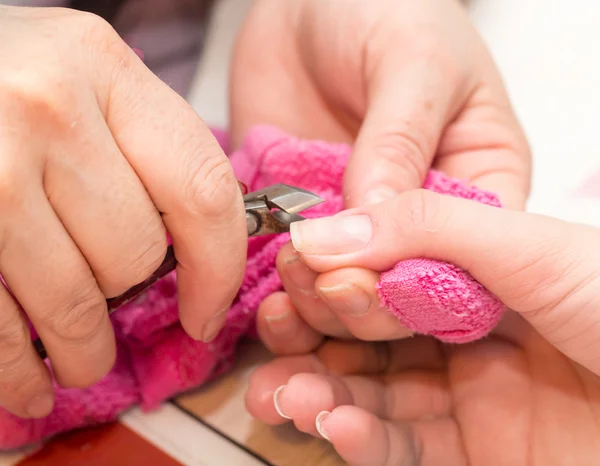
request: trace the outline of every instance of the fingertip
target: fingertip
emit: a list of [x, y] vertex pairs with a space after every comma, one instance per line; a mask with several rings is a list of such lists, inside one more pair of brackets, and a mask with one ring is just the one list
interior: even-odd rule
[[322, 413], [317, 418], [318, 422], [317, 429], [323, 438], [331, 442], [338, 454], [349, 464], [405, 464], [406, 460], [414, 459], [414, 448], [407, 430], [393, 427], [370, 412], [351, 405], [344, 405], [334, 409], [329, 413]]
[[197, 341], [211, 342], [218, 334], [227, 321], [227, 314], [237, 294], [236, 281], [220, 280], [217, 276], [208, 274], [205, 280], [198, 281], [194, 273], [178, 265], [177, 270], [177, 279], [178, 299], [180, 322], [187, 335]]
[[49, 339], [44, 340], [52, 365], [53, 374], [58, 385], [64, 388], [87, 388], [98, 382], [110, 372], [116, 363], [117, 355], [116, 340], [113, 328], [107, 313], [104, 321], [96, 332], [88, 338], [70, 342], [66, 340], [61, 341], [61, 347], [57, 348], [57, 342]]
[[324, 337], [307, 324], [297, 313], [287, 293], [283, 292], [278, 292], [267, 297], [259, 307], [257, 318], [257, 329], [261, 340], [269, 350], [278, 355], [301, 354], [309, 352], [318, 346]]
[[275, 404], [275, 395], [277, 391], [287, 379], [284, 374], [278, 374], [276, 366], [274, 370], [269, 364], [258, 368], [251, 374], [244, 400], [246, 408], [253, 417], [262, 421], [270, 425], [278, 425], [287, 422], [287, 418], [281, 416]]

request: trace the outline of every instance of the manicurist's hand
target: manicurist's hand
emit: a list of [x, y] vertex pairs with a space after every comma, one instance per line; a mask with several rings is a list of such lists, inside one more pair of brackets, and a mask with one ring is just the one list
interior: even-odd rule
[[[234, 144], [239, 142], [254, 124], [268, 124], [278, 126], [297, 137], [349, 143], [354, 147], [344, 178], [345, 207], [356, 207], [391, 198], [404, 191], [421, 187], [428, 170], [433, 167], [499, 195], [505, 207], [522, 210], [529, 191], [530, 165], [528, 145], [510, 104], [498, 70], [459, 0], [256, 0], [238, 38], [231, 79], [231, 113]], [[339, 337], [357, 335], [362, 338], [399, 338], [407, 335], [406, 330], [392, 324], [386, 313], [372, 313], [372, 321], [349, 330], [314, 291], [314, 279], [288, 246], [279, 255], [278, 268], [288, 295], [272, 299], [288, 299], [320, 334]], [[378, 277], [369, 271], [362, 279], [375, 283]], [[364, 299], [355, 306], [366, 306]]]
[[514, 114], [496, 66], [459, 0], [257, 0], [254, 4], [238, 39], [233, 65], [231, 92], [231, 111], [234, 141], [238, 143], [251, 126], [258, 124], [275, 124], [295, 136], [353, 143], [355, 148], [345, 175], [344, 185], [348, 208], [389, 198], [400, 192], [421, 187], [426, 173], [432, 166], [498, 194], [507, 207], [522, 209], [528, 193], [530, 164], [527, 144]]
[[64, 9], [0, 7], [0, 272], [8, 287], [0, 286], [0, 405], [24, 417], [43, 417], [52, 409], [53, 393], [49, 372], [33, 349], [22, 307], [44, 342], [59, 382], [64, 386], [79, 387], [94, 383], [113, 366], [116, 345], [104, 302], [147, 278], [164, 260], [169, 230], [178, 262], [178, 285], [182, 324], [191, 336], [210, 340], [224, 322], [224, 312], [236, 294], [244, 269], [246, 234], [242, 197], [228, 160], [203, 122], [185, 101], [153, 75], [107, 23], [94, 16]]
[[[279, 357], [254, 372], [246, 397], [249, 412], [270, 425], [291, 422], [300, 430], [327, 439], [350, 465], [373, 466], [400, 464], [429, 466], [446, 465], [533, 465], [594, 464], [599, 454], [600, 392], [600, 248], [600, 230], [536, 215], [490, 207], [417, 189], [380, 204], [347, 211], [330, 218], [304, 221], [293, 225], [292, 238], [299, 261], [313, 276], [313, 292], [331, 304], [328, 308], [350, 334], [365, 339], [383, 339], [402, 328], [395, 318], [380, 311], [375, 285], [379, 274], [401, 260], [423, 257], [445, 261], [461, 266], [512, 309], [489, 338], [465, 345], [443, 345], [432, 338], [420, 336], [375, 343], [339, 338], [322, 342], [322, 333], [306, 321], [304, 308], [296, 308], [286, 293], [274, 294], [262, 305], [257, 322], [262, 339]], [[371, 303], [364, 312], [356, 313], [357, 303]]]

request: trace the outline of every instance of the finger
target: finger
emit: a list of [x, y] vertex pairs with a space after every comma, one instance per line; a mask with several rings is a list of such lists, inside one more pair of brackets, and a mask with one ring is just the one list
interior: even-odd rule
[[354, 406], [341, 406], [331, 412], [325, 411], [319, 414], [315, 426], [321, 436], [332, 443], [338, 453], [349, 465], [372, 466], [384, 466], [398, 464], [416, 466], [422, 464], [419, 460], [418, 448], [409, 426], [402, 423], [392, 423], [382, 420], [370, 412]]
[[9, 288], [26, 312], [45, 345], [58, 381], [65, 386], [85, 387], [91, 385], [105, 375], [113, 366], [116, 354], [113, 330], [108, 316], [105, 298], [99, 289], [90, 268], [53, 211], [41, 185], [30, 186], [25, 182], [14, 181], [19, 185], [14, 195], [6, 197], [12, 202], [2, 205], [3, 217], [0, 257], [0, 270]]
[[[494, 458], [503, 458], [506, 464], [516, 464], [524, 454], [517, 450], [506, 451], [501, 445], [517, 445], [529, 434], [532, 404], [536, 402], [533, 398], [539, 396], [531, 392], [532, 377], [539, 377], [531, 372], [539, 370], [554, 377], [560, 377], [561, 381], [539, 380], [545, 386], [553, 386], [556, 391], [568, 390], [564, 384], [568, 384], [565, 377], [558, 374], [564, 374], [563, 370], [572, 370], [572, 362], [558, 356], [554, 350], [546, 346], [548, 352], [538, 350], [545, 344], [537, 341], [538, 351], [528, 352], [510, 343], [500, 340], [491, 340], [483, 344], [478, 342], [463, 346], [457, 346], [449, 363], [449, 376], [453, 389], [455, 408], [454, 414], [465, 439], [480, 439], [479, 443], [474, 441], [469, 451], [473, 464], [487, 464]], [[568, 428], [568, 419], [561, 419], [560, 424]], [[496, 419], [494, 423], [485, 422], [486, 419]], [[573, 432], [578, 428], [573, 425], [569, 432]], [[540, 368], [553, 367], [549, 372]], [[510, 423], [511, 429], [502, 428]]]
[[316, 283], [318, 294], [345, 327], [356, 337], [364, 341], [381, 340], [388, 340], [408, 337], [413, 333], [399, 322], [399, 319], [380, 306], [380, 301], [377, 291], [377, 284], [379, 280], [379, 274], [370, 270], [355, 268], [345, 268], [336, 270], [320, 275]]
[[167, 246], [166, 231], [159, 213], [136, 174], [120, 152], [99, 110], [90, 101], [88, 119], [81, 121], [71, 133], [71, 137], [61, 139], [61, 146], [51, 148], [45, 174], [45, 189], [55, 211], [89, 264], [104, 295], [108, 297], [117, 296], [149, 277], [159, 266], [165, 257]]
[[446, 366], [445, 356], [438, 341], [430, 337], [416, 336], [411, 338], [384, 342], [370, 343], [359, 341], [349, 341], [329, 340], [317, 350], [316, 354], [330, 372], [338, 375], [357, 374], [364, 374], [379, 375], [387, 373], [394, 373], [413, 369], [436, 370], [442, 369]]
[[286, 385], [295, 374], [321, 374], [325, 375], [366, 374], [379, 375], [414, 369], [434, 370], [443, 368], [445, 364], [437, 343], [432, 338], [416, 337], [414, 338], [395, 341], [390, 344], [382, 343], [373, 344], [369, 343], [331, 340], [326, 342], [315, 355], [281, 357], [260, 367], [251, 375], [246, 396], [246, 405], [252, 415], [270, 424], [279, 424], [286, 421], [274, 406], [274, 394], [280, 387]]
[[[595, 324], [595, 313], [580, 311], [598, 305], [594, 284], [598, 282], [597, 264], [600, 257], [595, 246], [600, 238], [598, 229], [568, 223], [547, 217], [491, 207], [422, 190], [403, 194], [390, 202], [359, 211], [346, 212], [330, 219], [309, 220], [297, 223], [292, 227], [292, 239], [309, 267], [320, 272], [342, 267], [363, 267], [385, 271], [401, 260], [422, 257], [447, 261], [467, 270], [479, 282], [497, 296], [509, 307], [520, 313], [546, 338], [569, 356], [587, 364], [595, 371], [600, 371], [599, 363], [590, 359], [590, 349], [600, 346], [600, 331]], [[329, 238], [335, 238], [334, 245]]]
[[261, 340], [270, 351], [278, 355], [304, 354], [312, 351], [320, 345], [324, 337], [307, 324], [298, 314], [294, 308], [287, 294], [282, 291], [271, 295], [264, 300], [259, 307], [256, 318], [257, 324], [257, 330]]
[[316, 356], [312, 355], [280, 357], [258, 368], [251, 374], [245, 397], [246, 407], [251, 415], [264, 422], [274, 425], [285, 423], [289, 420], [280, 415], [274, 405], [274, 395], [276, 390], [287, 383], [290, 377], [298, 373], [326, 373], [326, 369]]
[[433, 421], [414, 423], [385, 421], [365, 410], [352, 406], [341, 406], [330, 412], [324, 411], [317, 418], [316, 425], [322, 437], [331, 442], [340, 456], [350, 465], [371, 466], [385, 466], [398, 464], [420, 466], [434, 466], [442, 464], [452, 466], [462, 466], [468, 463], [461, 441], [459, 428], [455, 422], [447, 418]]
[[485, 86], [481, 86], [470, 96], [467, 104], [458, 117], [446, 129], [439, 145], [434, 167], [452, 177], [463, 180], [480, 188], [497, 194], [506, 208], [523, 209], [530, 189], [531, 165], [531, 156], [527, 140], [515, 115], [501, 80], [490, 58], [489, 66], [482, 67], [486, 71]]
[[381, 383], [367, 378], [344, 378], [322, 374], [306, 373], [298, 373], [289, 378], [286, 384], [279, 387], [274, 393], [273, 403], [280, 416], [293, 422], [296, 428], [302, 432], [317, 436], [318, 432], [315, 426], [315, 420], [320, 412], [325, 410], [330, 411], [338, 406], [354, 404], [358, 405], [365, 404], [365, 409], [383, 416], [385, 415], [385, 390]]
[[432, 51], [407, 57], [405, 52], [398, 54], [398, 49], [393, 48], [381, 58], [368, 83], [368, 108], [344, 177], [344, 192], [348, 199], [347, 206], [352, 207], [379, 202], [393, 197], [403, 191], [422, 187], [425, 177], [434, 157], [441, 134], [446, 124], [454, 115], [467, 90], [457, 86], [454, 81], [442, 67], [446, 60], [431, 59]]
[[163, 213], [163, 220], [171, 236], [178, 263], [177, 271], [180, 315], [186, 331], [194, 338], [212, 340], [227, 319], [225, 314], [236, 295], [243, 277], [247, 243], [246, 225], [242, 197], [230, 163], [210, 131], [191, 106], [150, 71], [108, 25], [103, 22], [94, 24], [96, 32], [104, 35], [110, 45], [108, 54], [104, 48], [102, 60], [114, 64], [97, 71], [97, 50], [90, 54], [90, 71], [95, 83], [98, 100], [109, 127], [120, 149], [143, 183], [158, 210]]
[[315, 285], [318, 274], [304, 265], [291, 243], [287, 243], [279, 252], [276, 263], [284, 288], [287, 292], [295, 308], [302, 319], [317, 331], [325, 335], [341, 338], [346, 338], [352, 336], [330, 309], [319, 297], [316, 292]]
[[323, 411], [330, 411], [339, 406], [352, 405], [362, 408], [382, 418], [401, 420], [420, 420], [449, 415], [451, 411], [451, 400], [445, 378], [441, 373], [426, 373], [419, 371], [413, 372], [399, 373], [379, 379], [362, 376], [347, 376], [343, 377], [321, 374], [301, 373], [292, 376], [287, 383], [276, 390], [274, 396], [274, 403], [277, 410], [282, 417], [291, 419], [300, 431], [316, 435], [314, 422], [318, 414]]
[[16, 302], [0, 282], [0, 404], [6, 409], [20, 417], [29, 418], [39, 418], [47, 416], [52, 409], [54, 400], [53, 389], [47, 368], [34, 350], [31, 341], [29, 329]]

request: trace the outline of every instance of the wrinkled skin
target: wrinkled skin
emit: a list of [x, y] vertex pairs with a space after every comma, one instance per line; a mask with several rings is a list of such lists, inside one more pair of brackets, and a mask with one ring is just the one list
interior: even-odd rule
[[243, 276], [247, 238], [242, 197], [230, 163], [210, 131], [191, 106], [151, 72], [108, 23], [93, 15], [62, 8], [33, 8], [0, 6], [0, 219], [0, 272], [7, 287], [0, 283], [0, 405], [20, 417], [45, 418], [53, 408], [54, 396], [51, 373], [34, 350], [25, 316], [29, 318], [46, 347], [57, 382], [65, 387], [87, 387], [102, 378], [113, 366], [116, 355], [115, 337], [107, 311], [106, 298], [115, 297], [149, 277], [165, 259], [168, 230], [177, 259], [179, 308], [183, 326], [193, 338], [211, 340], [225, 323], [225, 314], [236, 295]]

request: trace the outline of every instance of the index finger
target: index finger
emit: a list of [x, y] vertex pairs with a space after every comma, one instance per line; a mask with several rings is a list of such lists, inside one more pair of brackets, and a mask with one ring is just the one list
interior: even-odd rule
[[123, 43], [117, 43], [114, 66], [104, 70], [104, 75], [95, 75], [97, 97], [109, 127], [122, 152], [136, 172], [162, 216], [171, 237], [178, 263], [177, 270], [180, 317], [186, 332], [195, 339], [212, 340], [225, 321], [225, 314], [236, 295], [243, 277], [246, 256], [247, 234], [242, 195], [228, 159], [204, 122], [187, 102], [145, 67], [136, 54]]

